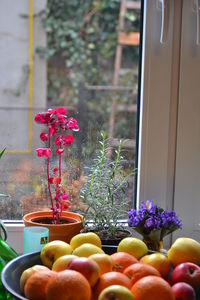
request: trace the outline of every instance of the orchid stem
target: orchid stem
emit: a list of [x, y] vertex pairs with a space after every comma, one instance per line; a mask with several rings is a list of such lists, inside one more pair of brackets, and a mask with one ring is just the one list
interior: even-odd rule
[[[51, 190], [50, 182], [49, 169], [49, 156], [47, 159], [47, 175], [48, 187], [49, 195], [51, 203], [51, 205], [53, 213], [54, 215], [54, 208], [52, 195]], [[48, 137], [49, 135], [48, 142], [48, 148], [50, 148], [50, 130], [49, 128], [49, 133]]]

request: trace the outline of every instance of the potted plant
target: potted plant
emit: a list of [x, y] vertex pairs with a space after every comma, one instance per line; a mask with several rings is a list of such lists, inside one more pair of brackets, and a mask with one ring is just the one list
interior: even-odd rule
[[[39, 211], [25, 214], [23, 218], [25, 226], [44, 226], [49, 228], [49, 241], [57, 239], [69, 242], [71, 238], [83, 228], [83, 216], [72, 212], [66, 211], [70, 206], [70, 200], [65, 188], [62, 184], [61, 168], [62, 160], [62, 156], [66, 148], [72, 145], [73, 141], [73, 136], [70, 134], [66, 134], [66, 131], [78, 131], [79, 129], [76, 119], [67, 116], [67, 112], [65, 108], [61, 107], [56, 109], [48, 109], [48, 111], [36, 114], [35, 118], [35, 122], [46, 127], [48, 131], [42, 131], [40, 135], [41, 141], [46, 144], [46, 147], [36, 149], [37, 156], [46, 159], [46, 168], [48, 195], [51, 205], [50, 210], [46, 211]], [[50, 167], [53, 145], [56, 149], [55, 150], [57, 162], [52, 171]]]
[[137, 232], [143, 236], [143, 241], [146, 243], [149, 250], [160, 251], [163, 247], [163, 238], [167, 235], [178, 229], [182, 228], [182, 223], [179, 219], [177, 215], [174, 211], [169, 211], [165, 210], [157, 205], [154, 205], [152, 201], [147, 200], [146, 202], [142, 202], [140, 206], [139, 210], [135, 209], [131, 209], [128, 213], [128, 222], [129, 226], [133, 228]]
[[117, 245], [122, 238], [130, 234], [124, 221], [126, 217], [128, 208], [128, 197], [126, 193], [128, 185], [128, 180], [135, 172], [135, 170], [126, 172], [125, 167], [125, 160], [122, 156], [123, 141], [121, 141], [116, 151], [113, 160], [108, 154], [110, 151], [109, 142], [106, 138], [105, 132], [101, 133], [100, 147], [97, 156], [94, 160], [92, 165], [89, 169], [88, 179], [82, 189], [81, 194], [84, 203], [87, 204], [87, 209], [84, 216], [84, 232], [93, 231], [99, 235], [104, 245], [106, 244]]

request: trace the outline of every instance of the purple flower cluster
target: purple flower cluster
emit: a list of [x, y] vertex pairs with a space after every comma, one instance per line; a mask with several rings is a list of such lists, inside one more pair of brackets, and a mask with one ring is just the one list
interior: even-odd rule
[[163, 209], [158, 206], [153, 204], [153, 201], [151, 201], [147, 200], [146, 203], [142, 202], [139, 210], [138, 211], [135, 209], [131, 209], [128, 213], [128, 222], [129, 226], [134, 228], [135, 229], [140, 233], [144, 235], [148, 235], [149, 234], [154, 230], [160, 230], [161, 232], [161, 237], [162, 237], [170, 233], [179, 228], [182, 228], [182, 224], [177, 215], [174, 211], [168, 211]]

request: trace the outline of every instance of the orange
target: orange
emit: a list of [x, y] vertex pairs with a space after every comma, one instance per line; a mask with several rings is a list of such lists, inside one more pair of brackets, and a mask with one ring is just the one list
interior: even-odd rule
[[57, 299], [62, 300], [90, 300], [91, 298], [91, 288], [88, 281], [87, 280], [82, 274], [76, 271], [72, 270], [65, 270], [57, 273], [56, 272], [57, 276], [51, 280], [49, 282], [47, 286], [46, 295], [46, 300], [53, 300]]
[[94, 299], [98, 299], [98, 297], [102, 290], [103, 290], [107, 287], [113, 285], [121, 285], [130, 289], [132, 285], [130, 279], [125, 275], [119, 272], [112, 271], [104, 274], [100, 276], [98, 281], [95, 287], [94, 288], [93, 293]]
[[158, 270], [153, 267], [149, 265], [147, 265], [140, 263], [136, 263], [129, 266], [125, 269], [123, 273], [131, 280], [132, 285], [138, 280], [143, 277], [145, 276], [152, 275], [161, 277], [161, 276]]
[[131, 291], [134, 297], [134, 300], [175, 300], [175, 298], [171, 287], [167, 281], [166, 281], [161, 277], [149, 275], [151, 276], [146, 276], [140, 279], [135, 283], [131, 289]]
[[124, 252], [117, 252], [113, 254], [112, 253], [111, 258], [112, 258], [114, 262], [113, 271], [122, 272], [124, 271], [124, 269], [132, 264], [137, 263], [138, 261], [134, 256], [128, 253]]
[[97, 254], [94, 254], [88, 257], [93, 260], [99, 265], [100, 271], [100, 275], [101, 275], [108, 272], [112, 271], [113, 265], [114, 267], [114, 262], [111, 256], [107, 254], [95, 253]]
[[167, 278], [168, 276], [172, 265], [168, 257], [163, 254], [159, 253], [152, 253], [154, 254], [146, 255], [140, 259], [140, 263], [141, 262], [145, 264], [150, 265], [157, 269], [160, 273], [163, 278]]
[[46, 290], [48, 282], [51, 278], [55, 278], [57, 274], [57, 273], [50, 270], [41, 270], [33, 273], [27, 280], [24, 287], [24, 293], [26, 298], [30, 300], [45, 300], [46, 298]]

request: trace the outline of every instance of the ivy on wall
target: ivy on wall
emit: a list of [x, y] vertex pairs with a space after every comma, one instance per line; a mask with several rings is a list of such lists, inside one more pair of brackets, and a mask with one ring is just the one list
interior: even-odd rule
[[[87, 147], [82, 147], [82, 151], [83, 155], [90, 155], [94, 145], [94, 138], [98, 139], [97, 135], [99, 131], [103, 129], [107, 131], [112, 97], [116, 97], [125, 103], [132, 101], [132, 96], [127, 93], [109, 91], [109, 92], [86, 91], [83, 96], [83, 91], [80, 87], [82, 82], [85, 86], [90, 85], [112, 85], [113, 74], [114, 70], [114, 62], [117, 44], [118, 27], [120, 10], [120, 0], [48, 0], [46, 8], [42, 14], [42, 21], [47, 34], [47, 47], [37, 49], [40, 55], [48, 61], [48, 105], [71, 105], [77, 107], [81, 114], [81, 120], [80, 120], [92, 141], [87, 140]], [[120, 116], [116, 125], [119, 137], [130, 138], [135, 132], [135, 118], [127, 125], [127, 117]], [[138, 59], [138, 47], [124, 47], [123, 54], [123, 61], [124, 67], [129, 67], [137, 69]], [[126, 21], [126, 31], [139, 31], [139, 11], [128, 11], [125, 17]], [[137, 88], [137, 76], [126, 74], [121, 81], [120, 85], [131, 85]]]
[[[120, 8], [120, 0], [50, 0], [42, 16], [44, 27], [47, 33], [47, 48], [39, 48], [38, 51], [44, 58], [48, 59], [49, 65], [48, 71], [49, 87], [49, 101], [58, 97], [58, 90], [60, 101], [67, 98], [75, 104], [78, 102], [78, 86], [80, 81], [84, 81], [90, 85], [103, 84], [111, 83], [113, 70], [113, 63], [116, 51], [118, 24]], [[126, 30], [128, 31], [132, 29], [138, 27], [139, 22], [137, 13], [132, 13], [128, 12], [126, 17], [127, 21]], [[133, 48], [128, 50], [129, 54], [133, 52], [130, 58], [133, 60], [137, 50], [133, 51]]]

